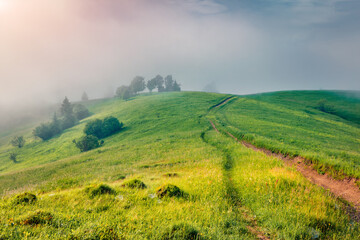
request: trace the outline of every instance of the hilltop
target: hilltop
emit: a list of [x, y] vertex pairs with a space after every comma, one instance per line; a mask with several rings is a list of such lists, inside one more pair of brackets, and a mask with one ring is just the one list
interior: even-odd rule
[[[307, 180], [301, 173], [278, 157], [248, 148], [239, 143], [243, 141], [252, 146], [291, 158], [301, 157], [309, 161], [308, 166], [335, 179], [360, 179], [360, 153], [359, 149], [360, 123], [360, 100], [358, 92], [342, 91], [287, 91], [243, 96], [196, 92], [160, 93], [140, 95], [125, 101], [117, 98], [91, 101], [86, 104], [92, 115], [46, 142], [32, 137], [32, 129], [37, 125], [31, 124], [15, 129], [9, 129], [8, 134], [0, 135], [0, 192], [3, 197], [0, 203], [0, 238], [85, 239], [96, 239], [106, 235], [108, 239], [257, 239], [303, 239], [330, 238], [355, 239], [360, 233], [357, 215], [349, 215], [349, 208], [356, 212], [358, 205], [334, 198], [332, 194]], [[81, 138], [85, 124], [96, 118], [102, 119], [108, 116], [114, 116], [124, 123], [124, 129], [118, 133], [104, 139], [104, 144], [96, 149], [81, 154], [71, 140]], [[19, 152], [17, 164], [7, 158], [13, 147], [8, 144], [10, 137], [23, 134], [27, 143]], [[14, 204], [15, 195], [31, 191], [38, 198], [32, 203]], [[179, 188], [174, 196], [159, 197], [166, 184], [172, 184]], [[32, 225], [33, 218], [46, 219]], [[135, 183], [135, 188], [128, 182], [135, 179], [142, 184]]]

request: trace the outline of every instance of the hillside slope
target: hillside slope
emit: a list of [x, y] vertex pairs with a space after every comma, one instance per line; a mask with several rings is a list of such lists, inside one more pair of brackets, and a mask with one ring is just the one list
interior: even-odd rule
[[[23, 131], [29, 143], [20, 152], [19, 163], [14, 164], [7, 158], [11, 147], [7, 145], [0, 146], [0, 190], [3, 196], [0, 202], [0, 238], [29, 239], [214, 239], [355, 239], [360, 233], [359, 224], [350, 219], [346, 212], [348, 205], [321, 188], [312, 184], [293, 168], [285, 166], [282, 160], [246, 148], [231, 138], [217, 132], [210, 126], [209, 119], [215, 120], [218, 126], [256, 144], [289, 154], [300, 154], [316, 158], [311, 154], [315, 152], [324, 157], [324, 166], [331, 166], [350, 175], [357, 176], [359, 165], [359, 129], [354, 121], [331, 115], [298, 103], [282, 100], [276, 92], [272, 98], [269, 94], [241, 97], [236, 96], [225, 102], [231, 95], [183, 92], [139, 96], [128, 101], [109, 99], [90, 104], [89, 108], [94, 114], [59, 136], [47, 141], [31, 140], [31, 127]], [[106, 143], [101, 147], [82, 154], [77, 150], [71, 140], [80, 137], [87, 121], [96, 118], [103, 118], [110, 115], [117, 117], [126, 126], [122, 132], [104, 139]], [[161, 186], [168, 183], [179, 186], [181, 194], [162, 198], [159, 192]], [[38, 196], [35, 202], [18, 204], [16, 194], [30, 190]], [[132, 179], [141, 180], [147, 188], [132, 188], [127, 182]], [[336, 161], [329, 160], [329, 150], [342, 153], [336, 156]], [[288, 92], [286, 98], [297, 98], [300, 92]], [[303, 100], [309, 100], [309, 104], [323, 96], [310, 100], [304, 92]], [[347, 140], [341, 145], [341, 137]], [[313, 144], [305, 145], [309, 140]]]

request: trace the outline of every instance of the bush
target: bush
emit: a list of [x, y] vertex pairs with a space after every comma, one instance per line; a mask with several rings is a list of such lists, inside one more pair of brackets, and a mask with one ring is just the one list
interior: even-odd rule
[[100, 138], [104, 138], [109, 136], [119, 131], [120, 131], [123, 126], [123, 123], [120, 123], [118, 119], [112, 116], [108, 116], [110, 117], [106, 117], [104, 120], [96, 119], [91, 121], [87, 123], [84, 129], [84, 133], [87, 135], [91, 135], [95, 136], [100, 139]]
[[142, 181], [137, 179], [133, 179], [133, 180], [128, 181], [122, 184], [123, 187], [126, 187], [134, 189], [136, 188], [137, 189], [145, 189], [146, 187], [146, 186]]
[[123, 123], [120, 123], [118, 119], [114, 117], [110, 116], [104, 119], [102, 125], [102, 131], [103, 137], [106, 137], [111, 135], [121, 130]]
[[37, 199], [36, 195], [35, 195], [31, 193], [26, 192], [21, 194], [20, 194], [15, 197], [13, 201], [14, 204], [25, 204], [23, 203], [29, 204], [34, 203]]
[[102, 133], [102, 121], [100, 119], [96, 119], [87, 123], [84, 129], [84, 133], [87, 135], [92, 135], [97, 137], [98, 138], [102, 138], [103, 134]]
[[181, 189], [174, 185], [170, 184], [167, 184], [160, 187], [156, 190], [157, 195], [159, 198], [170, 197], [180, 197], [184, 196], [184, 192]]
[[15, 147], [21, 148], [25, 145], [25, 141], [23, 137], [24, 136], [16, 136], [14, 137], [13, 137], [10, 143]]
[[52, 128], [51, 123], [42, 123], [41, 125], [37, 127], [33, 130], [33, 134], [38, 137], [42, 139], [43, 140], [47, 140], [51, 138], [54, 134]]
[[25, 217], [19, 221], [18, 220], [18, 224], [23, 225], [34, 225], [43, 224], [47, 224], [51, 223], [53, 219], [53, 215], [51, 213], [42, 211], [37, 211], [37, 212], [30, 214]]
[[9, 156], [9, 159], [13, 161], [15, 163], [17, 163], [16, 159], [17, 160], [18, 153], [14, 152], [11, 152]]
[[80, 149], [81, 152], [85, 152], [96, 148], [100, 146], [100, 145], [99, 141], [97, 137], [92, 135], [88, 135], [81, 137], [78, 141], [74, 140], [72, 141], [75, 143], [76, 147]]
[[198, 230], [192, 226], [188, 224], [184, 223], [179, 223], [181, 224], [176, 224], [171, 227], [164, 232], [161, 239], [166, 240], [192, 240], [205, 239], [203, 238], [202, 238]]
[[90, 187], [86, 189], [86, 192], [88, 192], [90, 197], [90, 198], [94, 198], [93, 197], [105, 194], [116, 194], [116, 191], [109, 186], [104, 184], [101, 184], [101, 185], [94, 187]]

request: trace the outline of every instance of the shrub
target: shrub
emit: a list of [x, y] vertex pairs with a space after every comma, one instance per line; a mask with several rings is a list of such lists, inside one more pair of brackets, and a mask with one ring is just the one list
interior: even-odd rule
[[17, 160], [18, 153], [16, 152], [11, 152], [9, 156], [9, 159], [13, 161], [15, 163], [17, 163], [16, 159]]
[[123, 123], [120, 123], [118, 119], [112, 116], [111, 116], [104, 118], [102, 125], [102, 131], [103, 137], [106, 137], [111, 135], [121, 130]]
[[51, 127], [51, 123], [42, 123], [40, 126], [36, 127], [33, 131], [34, 136], [36, 136], [42, 139], [43, 140], [47, 140], [51, 138], [54, 135]]
[[10, 143], [15, 147], [21, 148], [25, 145], [25, 141], [23, 137], [24, 136], [16, 136], [14, 137], [13, 137]]
[[36, 195], [35, 195], [31, 193], [26, 192], [21, 194], [20, 194], [15, 197], [13, 201], [14, 204], [25, 204], [23, 203], [29, 204], [34, 203], [37, 199]]
[[108, 116], [110, 117], [106, 117], [104, 120], [96, 119], [91, 121], [87, 123], [84, 129], [84, 133], [87, 135], [91, 135], [95, 136], [100, 139], [100, 138], [104, 138], [109, 136], [121, 130], [123, 123], [120, 123], [118, 119], [112, 116]]
[[130, 180], [122, 184], [123, 187], [126, 187], [134, 189], [136, 188], [137, 189], [142, 189], [146, 188], [146, 186], [141, 180], [135, 179], [131, 179], [133, 180]]
[[100, 146], [100, 145], [99, 141], [97, 137], [92, 135], [87, 135], [80, 138], [80, 139], [76, 141], [74, 138], [73, 142], [75, 143], [76, 147], [80, 149], [81, 152], [83, 152], [91, 150], [96, 148]]
[[179, 223], [181, 224], [175, 224], [171, 227], [166, 230], [162, 235], [161, 239], [166, 240], [192, 240], [205, 239], [203, 238], [202, 238], [198, 230], [192, 226], [188, 224], [184, 223]]
[[37, 212], [28, 215], [19, 221], [17, 222], [21, 225], [34, 225], [43, 224], [47, 224], [51, 223], [53, 219], [53, 215], [51, 213], [42, 211], [35, 211]]
[[97, 137], [98, 138], [102, 138], [103, 134], [102, 133], [102, 121], [100, 119], [96, 119], [87, 123], [84, 129], [84, 133], [87, 135], [92, 135]]
[[101, 185], [94, 187], [85, 188], [87, 193], [88, 191], [90, 198], [94, 198], [93, 197], [105, 194], [116, 194], [116, 191], [109, 186], [104, 184], [101, 184]]
[[157, 195], [159, 198], [170, 197], [180, 197], [184, 196], [184, 192], [181, 189], [174, 185], [170, 184], [165, 184], [167, 185], [160, 186], [156, 191]]

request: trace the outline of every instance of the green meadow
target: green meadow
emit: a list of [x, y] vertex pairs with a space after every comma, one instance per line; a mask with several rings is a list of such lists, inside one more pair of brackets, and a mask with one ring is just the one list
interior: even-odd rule
[[[229, 137], [212, 129], [209, 120], [214, 120], [216, 126], [258, 146], [293, 156], [302, 156], [314, 162], [319, 172], [329, 172], [338, 177], [348, 176], [360, 177], [359, 99], [348, 92], [297, 91], [241, 96], [233, 96], [229, 102], [217, 108], [212, 107], [232, 96], [224, 94], [193, 92], [150, 94], [141, 95], [125, 101], [118, 99], [107, 99], [87, 102], [87, 106], [93, 114], [75, 126], [47, 141], [41, 141], [32, 137], [32, 130], [36, 125], [14, 129], [9, 133], [0, 136], [0, 239], [257, 239], [261, 235], [270, 239], [357, 239], [360, 234], [360, 226], [347, 215], [344, 201], [334, 198], [330, 192], [312, 184], [293, 168], [285, 166], [281, 160], [246, 148]], [[81, 137], [86, 123], [93, 119], [114, 116], [124, 123], [124, 130], [105, 139], [101, 147], [81, 154], [72, 141]], [[13, 148], [8, 143], [11, 137], [21, 133], [25, 137], [27, 144], [18, 151], [18, 162], [14, 163], [8, 157]], [[323, 98], [332, 109], [332, 114], [317, 109], [317, 102]], [[173, 193], [168, 188], [163, 197], [160, 193], [168, 183], [179, 188]], [[36, 194], [36, 200], [25, 200], [23, 193]], [[145, 186], [130, 183], [135, 179], [141, 181]]]

